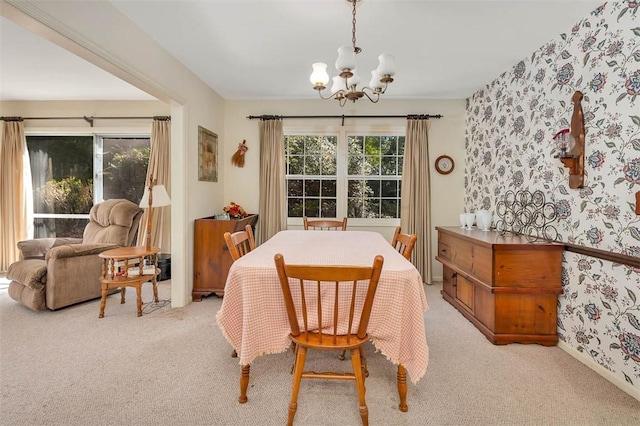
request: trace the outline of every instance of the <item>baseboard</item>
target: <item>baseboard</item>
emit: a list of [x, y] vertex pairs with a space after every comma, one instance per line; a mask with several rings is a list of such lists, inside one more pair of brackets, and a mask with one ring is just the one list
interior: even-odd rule
[[593, 360], [563, 341], [559, 341], [557, 346], [587, 366], [620, 389], [634, 398], [640, 401], [640, 389], [637, 388], [615, 375], [610, 371], [593, 361]]

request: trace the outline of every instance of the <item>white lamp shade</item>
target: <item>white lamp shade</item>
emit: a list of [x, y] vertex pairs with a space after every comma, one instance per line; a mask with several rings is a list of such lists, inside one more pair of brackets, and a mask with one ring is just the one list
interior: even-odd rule
[[349, 87], [350, 89], [352, 86], [356, 86], [361, 83], [359, 82], [361, 81], [360, 77], [357, 73], [357, 70], [355, 69], [352, 70], [353, 75], [347, 79], [347, 84]]
[[369, 87], [373, 89], [383, 89], [385, 84], [380, 81], [381, 77], [377, 70], [373, 70], [372, 72], [371, 70], [371, 79], [369, 83]]
[[379, 64], [377, 70], [378, 74], [382, 76], [387, 75], [392, 76], [396, 73], [395, 62], [395, 57], [391, 54], [385, 53], [378, 56]]
[[344, 70], [353, 70], [356, 66], [356, 61], [354, 52], [353, 47], [349, 46], [342, 46], [338, 48], [338, 57], [335, 64], [337, 71], [341, 72]]
[[[160, 207], [170, 205], [171, 201], [169, 196], [166, 190], [164, 185], [154, 185], [152, 189], [153, 194], [152, 205], [154, 207]], [[149, 187], [145, 187], [144, 193], [139, 205], [142, 208], [149, 208]]]
[[326, 86], [329, 80], [329, 76], [326, 70], [327, 66], [325, 63], [314, 63], [312, 66], [313, 70], [310, 79], [311, 83], [315, 86]]
[[332, 95], [339, 91], [340, 90], [347, 90], [346, 86], [345, 79], [339, 76], [335, 76], [332, 78], [331, 95]]

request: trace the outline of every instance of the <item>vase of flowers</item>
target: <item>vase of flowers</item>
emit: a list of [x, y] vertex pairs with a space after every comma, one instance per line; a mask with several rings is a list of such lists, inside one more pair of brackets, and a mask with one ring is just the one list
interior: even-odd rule
[[248, 214], [244, 208], [238, 204], [234, 203], [236, 202], [231, 202], [231, 203], [223, 208], [223, 211], [228, 214], [230, 218], [235, 219], [240, 219], [248, 216]]

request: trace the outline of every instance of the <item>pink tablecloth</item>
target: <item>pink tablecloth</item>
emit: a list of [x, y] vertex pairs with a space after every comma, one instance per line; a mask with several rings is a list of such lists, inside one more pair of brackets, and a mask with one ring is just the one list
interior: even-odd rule
[[268, 241], [235, 262], [229, 272], [222, 306], [216, 317], [223, 334], [238, 354], [240, 366], [249, 364], [259, 355], [284, 352], [289, 348], [289, 324], [273, 258], [276, 253], [282, 253], [286, 263], [298, 264], [353, 265], [371, 266], [376, 254], [384, 256], [384, 264], [374, 302], [369, 327], [369, 335], [376, 348], [394, 364], [401, 364], [406, 368], [411, 380], [414, 384], [425, 374], [428, 363], [428, 353], [423, 314], [428, 308], [421, 277], [416, 268], [395, 250], [379, 233], [360, 231], [305, 231], [287, 230], [278, 233]]

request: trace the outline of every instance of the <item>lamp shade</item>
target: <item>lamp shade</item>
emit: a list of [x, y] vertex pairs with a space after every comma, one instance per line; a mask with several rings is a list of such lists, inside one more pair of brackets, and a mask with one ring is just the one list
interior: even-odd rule
[[347, 90], [346, 84], [346, 80], [343, 78], [339, 76], [335, 76], [332, 78], [331, 95], [332, 95], [341, 90]]
[[378, 68], [377, 70], [379, 74], [383, 76], [386, 75], [392, 76], [396, 73], [395, 64], [395, 57], [391, 54], [385, 53], [378, 56], [379, 62]]
[[381, 77], [378, 73], [378, 71], [377, 70], [373, 70], [372, 72], [371, 70], [371, 79], [369, 83], [369, 87], [373, 89], [382, 89], [384, 88], [384, 84], [380, 81]]
[[351, 90], [351, 88], [360, 84], [360, 77], [358, 74], [356, 68], [352, 70], [353, 75], [347, 79], [347, 85]]
[[313, 69], [310, 79], [311, 82], [315, 87], [320, 86], [326, 86], [329, 80], [329, 76], [326, 70], [327, 65], [324, 63], [315, 63], [312, 65]]
[[353, 70], [356, 66], [356, 60], [354, 51], [352, 46], [341, 46], [338, 50], [338, 57], [335, 64], [336, 68], [340, 72], [347, 70]]
[[[164, 185], [154, 185], [152, 188], [153, 197], [152, 202], [152, 207], [160, 207], [170, 205], [171, 201], [169, 196], [166, 190]], [[149, 187], [145, 187], [144, 193], [139, 205], [142, 208], [149, 208]]]

